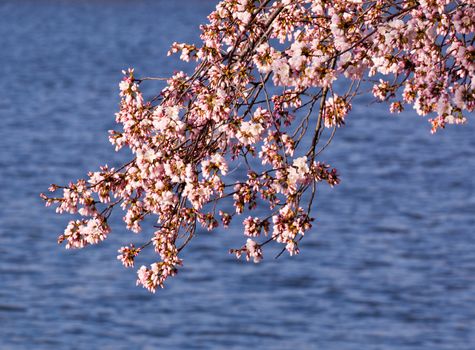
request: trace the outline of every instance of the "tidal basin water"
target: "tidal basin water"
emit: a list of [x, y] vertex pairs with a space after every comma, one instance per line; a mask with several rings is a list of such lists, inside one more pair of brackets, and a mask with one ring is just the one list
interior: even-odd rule
[[38, 195], [52, 183], [63, 183], [80, 177], [104, 163], [117, 164], [129, 156], [125, 153], [115, 153], [107, 140], [107, 130], [114, 128], [114, 114], [118, 106], [118, 83], [123, 68], [134, 67], [141, 76], [165, 76], [186, 66], [165, 54], [172, 41], [197, 41], [198, 26], [217, 3], [211, 0], [152, 1], [98, 0], [1, 0], [0, 5], [0, 120], [0, 349], [323, 349], [327, 350], [426, 349], [475, 349], [475, 115], [469, 124], [430, 136], [428, 123], [411, 111], [397, 117], [389, 115], [386, 107], [362, 98], [322, 159], [340, 169], [343, 183], [334, 189], [323, 186], [316, 201], [317, 224], [302, 242], [301, 255], [274, 260], [270, 253], [260, 265], [238, 262], [226, 252], [245, 241], [240, 230], [200, 232], [184, 256], [185, 266], [166, 288], [153, 295], [135, 285], [135, 271], [124, 269], [116, 259], [116, 250], [134, 236], [123, 228], [117, 215], [112, 235], [101, 245], [70, 252], [55, 243], [67, 220], [44, 207]]

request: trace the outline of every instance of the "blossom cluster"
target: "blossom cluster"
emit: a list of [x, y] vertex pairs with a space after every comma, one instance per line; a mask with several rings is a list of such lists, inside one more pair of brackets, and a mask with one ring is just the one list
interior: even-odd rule
[[[475, 2], [471, 1], [426, 0], [422, 1], [288, 0], [223, 0], [209, 16], [209, 23], [201, 26], [201, 45], [174, 43], [168, 54], [179, 53], [181, 59], [195, 64], [194, 73], [177, 72], [168, 79], [159, 95], [147, 102], [140, 88], [149, 78], [137, 78], [133, 69], [126, 70], [120, 85], [120, 108], [115, 117], [120, 129], [110, 131], [109, 139], [116, 149], [129, 148], [133, 155], [131, 161], [116, 169], [105, 166], [68, 186], [51, 185], [50, 192], [63, 191], [60, 197], [41, 195], [48, 205], [57, 204], [57, 212], [81, 216], [71, 221], [58, 241], [66, 241], [66, 248], [80, 248], [103, 241], [110, 232], [108, 218], [116, 207], [122, 208], [125, 227], [138, 234], [146, 217], [151, 216], [156, 222], [150, 235], [137, 247], [131, 245], [120, 248], [118, 258], [125, 267], [131, 267], [146, 247], [154, 247], [158, 260], [138, 268], [137, 284], [154, 293], [183, 264], [180, 254], [200, 229], [212, 230], [220, 226], [228, 227], [235, 218], [244, 215], [242, 222], [246, 242], [231, 253], [257, 263], [263, 259], [264, 246], [273, 243], [291, 255], [298, 254], [300, 241], [312, 227], [314, 199], [318, 183], [325, 182], [332, 186], [339, 184], [338, 172], [322, 161], [322, 152], [332, 140], [337, 128], [344, 125], [355, 98], [368, 87], [376, 99], [390, 102], [390, 112], [399, 112], [411, 105], [419, 115], [434, 115], [430, 120], [433, 132], [447, 124], [463, 124], [475, 107]], [[218, 210], [218, 203], [233, 204], [233, 210]]]

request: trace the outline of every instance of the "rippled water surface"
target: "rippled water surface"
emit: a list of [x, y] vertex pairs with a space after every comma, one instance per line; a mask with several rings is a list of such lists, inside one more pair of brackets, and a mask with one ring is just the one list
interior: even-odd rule
[[132, 236], [123, 230], [118, 219], [114, 231], [105, 244], [80, 251], [66, 251], [55, 242], [67, 219], [44, 207], [37, 195], [52, 183], [62, 183], [81, 176], [105, 162], [118, 163], [127, 155], [115, 153], [107, 140], [107, 130], [113, 128], [118, 103], [117, 86], [123, 68], [133, 66], [142, 75], [166, 76], [183, 65], [164, 56], [172, 41], [196, 41], [198, 25], [215, 5], [215, 1], [35, 0], [0, 1], [0, 120], [0, 331], [0, 349], [366, 349], [475, 349], [475, 123], [460, 128], [451, 128], [432, 137], [425, 122], [411, 112], [399, 117], [389, 116], [385, 108], [362, 99], [323, 157], [342, 172], [342, 184], [335, 189], [321, 188], [316, 205], [318, 224], [303, 242], [301, 255], [293, 258], [267, 259], [260, 265], [240, 263], [226, 252], [244, 240], [239, 231], [201, 232], [185, 255], [185, 267], [166, 289], [152, 295], [134, 286], [135, 272], [123, 269], [115, 259], [117, 249]]

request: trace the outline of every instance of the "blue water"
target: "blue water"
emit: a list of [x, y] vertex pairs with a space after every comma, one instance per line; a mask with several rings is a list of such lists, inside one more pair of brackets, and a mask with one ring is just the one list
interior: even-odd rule
[[155, 295], [135, 286], [135, 271], [123, 269], [115, 258], [117, 249], [133, 238], [116, 219], [113, 233], [104, 244], [79, 251], [68, 251], [55, 243], [67, 220], [44, 207], [38, 195], [52, 183], [65, 183], [106, 162], [113, 165], [127, 158], [123, 153], [115, 154], [107, 139], [107, 130], [113, 128], [118, 102], [117, 86], [122, 69], [132, 66], [142, 75], [165, 76], [184, 65], [164, 56], [172, 41], [196, 41], [197, 27], [214, 6], [216, 1], [70, 0], [0, 1], [0, 120], [0, 333], [0, 349], [360, 349], [475, 349], [475, 122], [431, 136], [426, 122], [412, 112], [396, 117], [387, 115], [386, 108], [362, 99], [322, 158], [340, 169], [343, 184], [333, 189], [322, 187], [315, 205], [318, 221], [314, 230], [303, 240], [301, 255], [274, 260], [270, 254], [260, 265], [240, 263], [226, 252], [245, 240], [240, 231], [201, 232], [184, 255], [185, 265], [178, 276]]

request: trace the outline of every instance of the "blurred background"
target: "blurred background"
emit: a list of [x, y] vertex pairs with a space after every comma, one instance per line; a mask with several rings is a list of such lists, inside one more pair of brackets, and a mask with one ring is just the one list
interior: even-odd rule
[[[133, 239], [116, 214], [112, 233], [103, 244], [82, 250], [66, 250], [55, 242], [69, 218], [44, 207], [39, 195], [52, 183], [64, 184], [105, 163], [116, 165], [127, 158], [127, 153], [115, 153], [107, 138], [107, 130], [114, 128], [114, 114], [119, 107], [118, 86], [122, 69], [134, 66], [139, 76], [167, 76], [184, 65], [175, 58], [165, 57], [172, 41], [198, 42], [198, 27], [218, 2], [211, 0], [128, 0], [0, 0], [0, 123], [0, 349], [327, 349], [473, 349], [475, 345], [475, 160], [474, 115], [465, 127], [453, 127], [431, 136], [428, 123], [411, 111], [396, 117], [388, 114], [387, 106], [371, 103], [371, 98], [360, 100], [322, 158], [339, 169], [343, 182], [334, 189], [322, 186], [315, 205], [316, 225], [302, 242], [300, 256], [275, 259], [269, 253], [261, 265], [243, 263], [228, 254], [228, 249], [240, 246], [245, 240], [240, 230], [201, 231], [184, 254], [185, 265], [177, 277], [169, 280], [167, 287], [153, 295], [135, 285], [136, 271], [124, 269], [116, 258], [118, 248]], [[149, 82], [150, 92], [159, 89]]]

